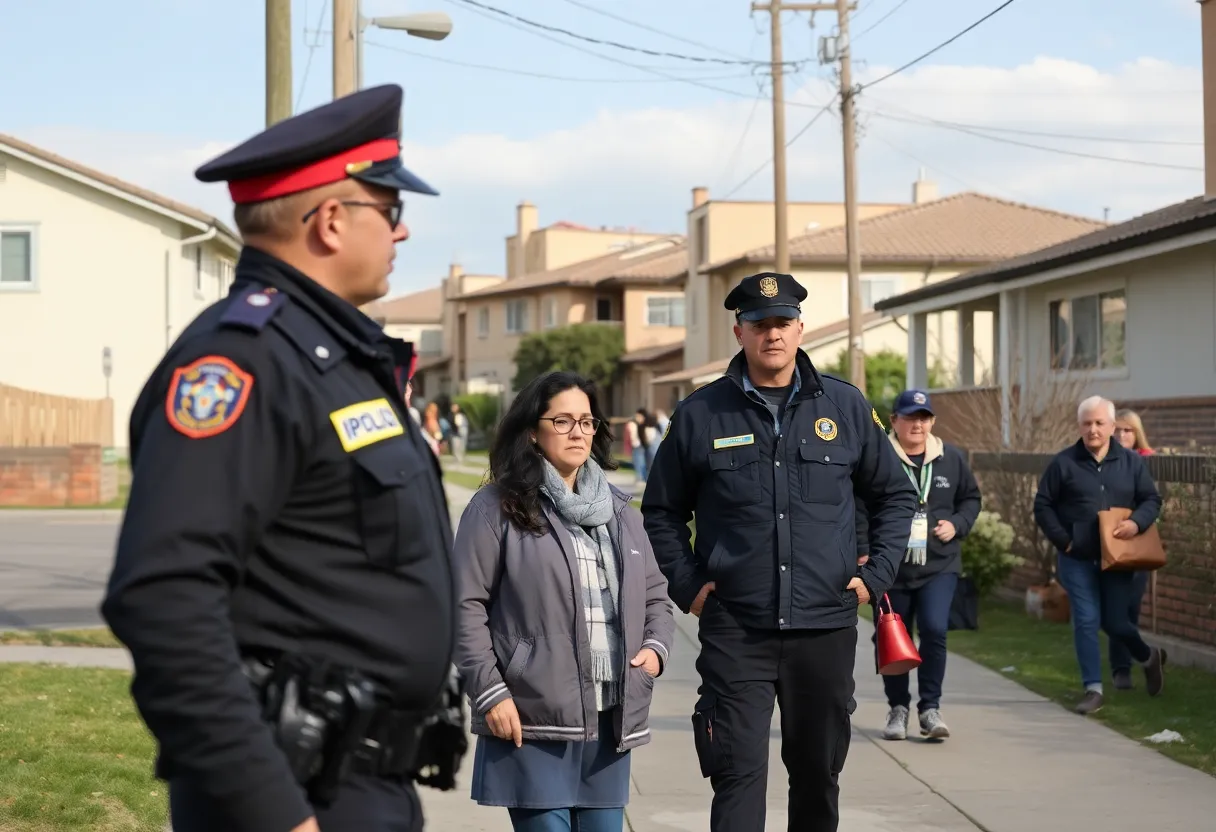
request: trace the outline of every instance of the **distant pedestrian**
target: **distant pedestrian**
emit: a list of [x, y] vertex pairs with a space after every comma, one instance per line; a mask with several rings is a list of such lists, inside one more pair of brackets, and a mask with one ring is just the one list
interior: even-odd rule
[[[919, 729], [923, 736], [940, 741], [951, 734], [939, 711], [947, 661], [947, 632], [951, 607], [961, 570], [961, 543], [974, 524], [981, 508], [981, 493], [962, 451], [932, 434], [936, 420], [928, 392], [908, 389], [897, 397], [891, 419], [891, 443], [919, 497], [905, 554], [892, 588], [888, 592], [892, 610], [901, 616], [911, 636], [914, 628], [919, 635], [918, 649], [923, 663], [917, 668]], [[889, 740], [906, 740], [911, 702], [909, 674], [882, 676], [889, 712], [882, 736]], [[859, 552], [863, 550], [869, 533], [864, 503], [858, 503]]]
[[[1134, 410], [1124, 409], [1117, 412], [1115, 422], [1115, 437], [1125, 449], [1134, 451], [1143, 457], [1156, 454], [1149, 442], [1140, 416]], [[1123, 642], [1116, 639], [1110, 639], [1108, 644], [1109, 658], [1115, 689], [1128, 690], [1134, 688], [1131, 670], [1132, 658]], [[1133, 573], [1132, 601], [1129, 610], [1129, 618], [1133, 624], [1139, 626], [1140, 613], [1144, 597], [1150, 584], [1151, 572], [1141, 570]]]
[[450, 407], [451, 417], [451, 430], [450, 447], [457, 464], [463, 464], [470, 430], [468, 418], [458, 403], [453, 402]]
[[459, 523], [454, 555], [459, 601], [458, 659], [473, 705], [473, 732], [478, 735], [472, 778], [472, 797], [481, 804], [507, 807], [516, 832], [621, 832], [630, 791], [630, 750], [649, 742], [648, 714], [655, 683], [670, 654], [675, 626], [665, 580], [656, 563], [640, 516], [627, 495], [610, 485], [604, 471], [613, 469], [610, 432], [592, 384], [574, 373], [554, 372], [534, 379], [514, 399], [497, 432], [490, 453], [490, 483], [475, 494]]
[[1160, 695], [1164, 684], [1165, 651], [1147, 644], [1128, 614], [1135, 598], [1135, 572], [1102, 570], [1098, 511], [1118, 507], [1132, 510], [1131, 518], [1121, 522], [1113, 534], [1124, 540], [1146, 531], [1157, 519], [1163, 502], [1141, 456], [1113, 439], [1116, 415], [1113, 403], [1096, 395], [1083, 401], [1078, 408], [1078, 423], [1081, 437], [1076, 444], [1058, 453], [1042, 475], [1034, 503], [1035, 520], [1046, 537], [1058, 549], [1058, 577], [1069, 597], [1075, 646], [1085, 692], [1075, 711], [1088, 716], [1104, 706], [1098, 629], [1105, 631], [1110, 639], [1120, 641], [1144, 669], [1149, 696]]

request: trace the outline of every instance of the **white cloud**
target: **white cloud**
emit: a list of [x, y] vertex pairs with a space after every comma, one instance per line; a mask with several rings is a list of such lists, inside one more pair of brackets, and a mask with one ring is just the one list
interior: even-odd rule
[[[919, 165], [925, 165], [944, 193], [974, 189], [1043, 206], [1100, 217], [1105, 206], [1115, 221], [1201, 192], [1203, 174], [1065, 156], [889, 118], [934, 119], [1026, 131], [1194, 143], [1203, 139], [1200, 70], [1151, 59], [1132, 61], [1109, 73], [1069, 60], [1041, 57], [1015, 68], [933, 65], [908, 70], [864, 92], [860, 98], [861, 142], [859, 175], [863, 200], [907, 200]], [[406, 214], [414, 235], [403, 251], [395, 287], [403, 291], [433, 283], [453, 257], [476, 271], [502, 270], [502, 239], [512, 232], [515, 204], [525, 198], [539, 205], [542, 223], [562, 220], [682, 232], [692, 186], [707, 185], [718, 199], [771, 155], [771, 117], [767, 103], [754, 108], [748, 99], [725, 99], [715, 105], [682, 109], [604, 110], [588, 121], [521, 140], [491, 131], [458, 135], [439, 145], [406, 144], [405, 163], [441, 191], [442, 197], [410, 199]], [[218, 137], [182, 138], [104, 134], [77, 130], [34, 130], [23, 138], [228, 219], [230, 212], [225, 188], [193, 182], [193, 167], [229, 144]], [[833, 116], [822, 118], [788, 153], [790, 199], [839, 200], [841, 196], [839, 121]], [[1006, 140], [1085, 153], [1200, 168], [1204, 156], [1199, 146], [1085, 141], [999, 132]], [[828, 99], [827, 84], [816, 80], [790, 92], [787, 135], [792, 136], [816, 110], [801, 105]], [[769, 199], [772, 171], [767, 170], [738, 192], [737, 198]], [[861, 84], [879, 77], [890, 69], [873, 65], [858, 73]]]

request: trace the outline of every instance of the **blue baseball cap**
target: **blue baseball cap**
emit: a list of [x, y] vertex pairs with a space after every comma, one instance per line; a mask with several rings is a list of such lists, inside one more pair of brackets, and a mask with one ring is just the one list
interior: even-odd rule
[[892, 412], [902, 416], [908, 416], [918, 413], [926, 413], [932, 416], [936, 416], [931, 406], [929, 395], [925, 392], [920, 390], [904, 390], [896, 399]]

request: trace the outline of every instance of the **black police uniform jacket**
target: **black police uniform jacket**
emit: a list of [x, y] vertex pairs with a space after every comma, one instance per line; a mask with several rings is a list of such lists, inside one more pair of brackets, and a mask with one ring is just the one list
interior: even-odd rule
[[[229, 296], [202, 312], [168, 351], [137, 400], [130, 423], [132, 486], [102, 613], [134, 658], [133, 698], [159, 745], [158, 776], [184, 779], [230, 812], [236, 830], [291, 829], [313, 814], [259, 710], [239, 659], [251, 649], [300, 652], [362, 671], [386, 687], [399, 708], [425, 708], [434, 704], [449, 671], [454, 641], [454, 590], [450, 561], [452, 534], [438, 464], [404, 407], [399, 363], [410, 351], [354, 308], [291, 267], [256, 249], [243, 250]], [[230, 407], [222, 419], [198, 397], [227, 395]]]
[[[917, 498], [871, 406], [854, 385], [818, 372], [802, 349], [796, 355], [801, 387], [784, 412], [779, 432], [769, 409], [744, 393], [745, 356], [739, 352], [722, 378], [694, 392], [679, 404], [650, 471], [642, 507], [646, 528], [673, 600], [685, 613], [705, 583], [714, 581], [716, 597], [744, 627], [826, 629], [856, 625], [857, 595], [845, 587], [859, 575], [872, 596], [880, 596], [892, 584], [905, 549]], [[855, 494], [871, 507], [871, 559], [858, 568], [854, 518]], [[696, 516], [695, 546], [690, 545], [689, 521]]]

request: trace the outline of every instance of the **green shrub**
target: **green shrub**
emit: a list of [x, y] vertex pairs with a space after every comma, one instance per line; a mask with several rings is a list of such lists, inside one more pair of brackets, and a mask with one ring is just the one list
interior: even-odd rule
[[469, 421], [470, 433], [470, 450], [489, 447], [493, 439], [494, 430], [499, 417], [499, 398], [498, 394], [482, 393], [472, 393], [455, 397], [455, 402], [461, 407]]
[[1006, 581], [1014, 568], [1022, 564], [1024, 560], [1011, 552], [1014, 535], [1013, 527], [1002, 520], [997, 512], [981, 511], [968, 535], [961, 541], [962, 574], [972, 579], [981, 598], [986, 597]]

